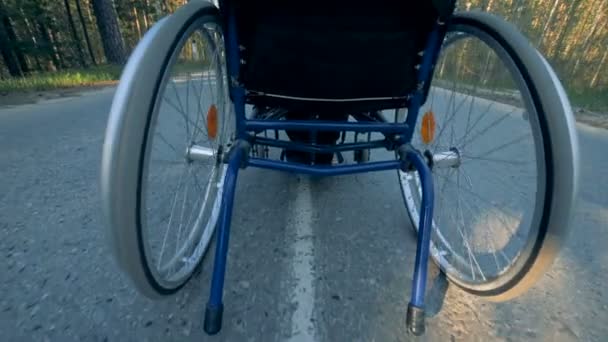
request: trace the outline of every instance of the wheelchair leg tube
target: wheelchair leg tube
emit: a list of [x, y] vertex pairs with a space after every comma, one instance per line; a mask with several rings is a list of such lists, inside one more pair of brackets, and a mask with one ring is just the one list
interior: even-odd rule
[[407, 154], [407, 160], [413, 165], [420, 176], [422, 187], [422, 197], [417, 240], [417, 246], [411, 298], [407, 311], [406, 323], [409, 331], [416, 335], [422, 335], [425, 330], [425, 325], [424, 300], [427, 277], [427, 268], [429, 255], [434, 201], [434, 191], [431, 171], [428, 166], [423, 156], [417, 151], [409, 151]]
[[224, 180], [221, 213], [217, 238], [216, 248], [210, 295], [205, 311], [204, 326], [204, 330], [208, 335], [213, 335], [219, 332], [222, 324], [223, 306], [223, 290], [230, 229], [232, 211], [238, 171], [242, 161], [243, 149], [237, 147], [229, 158], [227, 173]]

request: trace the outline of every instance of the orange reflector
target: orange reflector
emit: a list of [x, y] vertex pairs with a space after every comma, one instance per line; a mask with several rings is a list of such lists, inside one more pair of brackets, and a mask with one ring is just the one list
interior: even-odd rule
[[422, 119], [421, 130], [421, 136], [423, 144], [429, 144], [433, 141], [435, 132], [436, 124], [433, 112], [428, 110], [424, 115]]
[[208, 111], [207, 116], [207, 127], [208, 137], [211, 139], [215, 139], [217, 135], [218, 127], [218, 113], [217, 109], [215, 105], [211, 105]]

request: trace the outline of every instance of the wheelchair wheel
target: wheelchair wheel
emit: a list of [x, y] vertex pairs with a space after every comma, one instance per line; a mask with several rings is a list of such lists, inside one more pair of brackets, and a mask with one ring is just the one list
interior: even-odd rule
[[216, 8], [204, 2], [191, 2], [158, 23], [144, 37], [128, 61], [115, 96], [106, 133], [102, 164], [102, 192], [106, 214], [109, 218], [113, 243], [119, 264], [130, 277], [141, 292], [152, 297], [174, 293], [186, 283], [205, 254], [219, 217], [222, 195], [222, 186], [226, 168], [221, 157], [233, 141], [235, 127], [229, 99], [223, 49], [223, 38]]
[[[556, 257], [561, 243], [567, 232], [577, 186], [578, 150], [573, 115], [563, 88], [548, 63], [514, 27], [494, 16], [476, 12], [455, 15], [449, 27], [440, 56], [436, 64], [429, 94], [411, 144], [433, 157], [432, 167], [435, 190], [435, 210], [431, 239], [431, 256], [451, 281], [470, 293], [496, 301], [508, 300], [524, 292], [538, 280]], [[419, 178], [416, 173], [400, 172], [399, 177], [404, 198], [413, 227], [417, 230], [421, 195]]]

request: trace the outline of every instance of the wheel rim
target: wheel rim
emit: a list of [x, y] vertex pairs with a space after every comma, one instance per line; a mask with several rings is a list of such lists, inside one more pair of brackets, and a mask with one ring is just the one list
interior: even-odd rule
[[184, 283], [199, 263], [208, 246], [220, 213], [222, 187], [226, 166], [222, 161], [222, 155], [229, 148], [234, 136], [231, 108], [228, 96], [221, 30], [216, 24], [202, 18], [193, 23], [186, 29], [168, 62], [158, 89], [155, 104], [152, 110], [143, 157], [139, 196], [140, 206], [140, 236], [146, 267], [159, 287], [173, 289]]
[[[418, 133], [411, 144], [422, 150], [429, 150], [436, 156], [456, 151], [459, 161], [433, 168], [436, 195], [435, 210], [431, 240], [431, 256], [455, 283], [480, 291], [493, 289], [504, 284], [523, 268], [536, 241], [541, 236], [540, 223], [545, 205], [546, 169], [543, 136], [531, 95], [523, 76], [505, 49], [489, 35], [474, 27], [459, 25], [451, 28], [436, 66], [435, 75], [427, 102], [420, 114], [431, 111], [437, 119], [436, 135], [431, 143], [425, 144]], [[417, 230], [421, 192], [418, 174], [400, 172], [400, 179], [406, 204]], [[419, 121], [416, 133], [420, 132], [423, 119]]]

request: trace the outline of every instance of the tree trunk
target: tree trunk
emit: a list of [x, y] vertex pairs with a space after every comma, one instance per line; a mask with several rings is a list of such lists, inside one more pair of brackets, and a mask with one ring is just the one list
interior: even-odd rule
[[556, 47], [554, 56], [556, 56], [561, 60], [564, 54], [568, 52], [564, 50], [564, 45], [566, 37], [570, 34], [572, 27], [576, 24], [577, 20], [576, 16], [574, 16], [575, 10], [578, 8], [579, 2], [578, 0], [571, 0], [568, 10], [566, 14], [566, 18], [562, 22], [562, 28], [559, 34], [555, 45]]
[[107, 61], [112, 64], [116, 64], [120, 65], [124, 63], [126, 59], [126, 55], [124, 43], [119, 27], [116, 13], [111, 1], [109, 0], [92, 0], [93, 10], [97, 19], [97, 23], [101, 37], [102, 43]]
[[[587, 51], [589, 47], [589, 43], [591, 42], [591, 38], [596, 31], [599, 22], [603, 12], [602, 11], [604, 2], [601, 2], [599, 8], [597, 9], [595, 17], [593, 21], [592, 26], [588, 33], [585, 37], [581, 46], [580, 53], [576, 59], [576, 61], [571, 71], [571, 77], [575, 76], [581, 61], [583, 59], [587, 56]], [[603, 29], [603, 25], [600, 29], [601, 30]]]
[[19, 43], [10, 18], [6, 15], [2, 15], [2, 23], [4, 27], [6, 35], [10, 43], [9, 47], [14, 53], [16, 57], [20, 67], [21, 73], [25, 74], [29, 72], [29, 68], [25, 56], [21, 50]]
[[149, 21], [150, 23], [149, 16], [149, 4], [148, 0], [146, 0], [144, 4], [144, 6], [143, 11], [142, 9], [143, 15], [144, 31], [148, 32], [147, 31], [149, 28]]
[[87, 25], [83, 15], [80, 3], [80, 0], [76, 0], [76, 6], [78, 15], [80, 20], [84, 35], [88, 51], [93, 65], [97, 65], [97, 63], [94, 52], [93, 51], [92, 46], [88, 32]]
[[47, 71], [56, 71], [60, 67], [59, 60], [57, 55], [52, 41], [45, 23], [43, 22], [44, 18], [39, 18], [37, 24], [37, 28], [41, 38], [42, 45], [46, 51], [51, 62], [47, 66]]
[[517, 19], [515, 19], [514, 24], [527, 36], [531, 39], [535, 33], [534, 26], [531, 24], [535, 15], [534, 8], [530, 1], [526, 0], [517, 0]]
[[493, 0], [489, 0], [487, 3], [485, 10], [485, 11], [490, 12], [491, 8], [492, 10]]
[[76, 51], [78, 58], [79, 63], [82, 67], [86, 67], [86, 64], [83, 52], [81, 48], [81, 42], [78, 35], [74, 21], [72, 15], [70, 6], [68, 0], [64, 0], [64, 4], [65, 6], [69, 24], [75, 46], [74, 47]]
[[134, 21], [134, 24], [138, 35], [138, 39], [141, 39], [142, 35], [141, 27], [139, 21], [138, 13], [136, 8], [133, 4], [132, 9]]
[[60, 41], [59, 36], [60, 36], [60, 32], [56, 32], [52, 30], [50, 26], [47, 26], [48, 35], [50, 39], [52, 51], [54, 52], [56, 60], [58, 64], [58, 65], [61, 69], [65, 69], [67, 66], [62, 51], [58, 46], [58, 42]]
[[597, 81], [599, 77], [600, 73], [600, 72], [602, 69], [606, 60], [608, 54], [608, 50], [604, 51], [604, 52], [603, 56], [596, 69], [596, 71], [590, 83], [590, 88], [594, 88], [597, 84]]
[[3, 21], [0, 21], [0, 53], [9, 72], [10, 76], [18, 77], [23, 75], [18, 62], [16, 58], [13, 53], [9, 39], [4, 26]]
[[43, 70], [38, 53], [40, 49], [35, 33], [30, 22], [27, 18], [22, 8], [20, 10], [24, 23], [25, 23], [28, 34], [31, 38], [34, 47], [36, 51], [34, 54], [34, 58], [37, 68], [38, 72]]
[[547, 20], [546, 21], [538, 41], [537, 45], [540, 50], [541, 47], [548, 29], [553, 19], [559, 0], [555, 0], [555, 1], [549, 14], [549, 16]]

